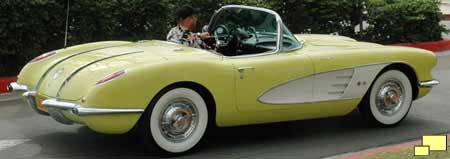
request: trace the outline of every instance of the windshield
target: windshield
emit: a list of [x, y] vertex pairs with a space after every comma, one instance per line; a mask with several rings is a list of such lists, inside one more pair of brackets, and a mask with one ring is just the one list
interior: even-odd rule
[[[276, 17], [272, 14], [262, 11], [244, 8], [226, 8], [217, 13], [211, 26], [211, 33], [221, 41], [229, 46], [225, 49], [217, 51], [229, 56], [252, 54], [271, 51], [276, 49], [277, 35], [277, 24]], [[240, 47], [232, 47], [235, 45]]]
[[[227, 56], [246, 55], [275, 51], [277, 48], [277, 23], [278, 25], [276, 15], [266, 11], [255, 9], [236, 7], [223, 8], [214, 16], [210, 26], [209, 25], [210, 33], [216, 38], [217, 48], [217, 52], [221, 53]], [[300, 46], [295, 38], [283, 24], [283, 50], [289, 50]]]

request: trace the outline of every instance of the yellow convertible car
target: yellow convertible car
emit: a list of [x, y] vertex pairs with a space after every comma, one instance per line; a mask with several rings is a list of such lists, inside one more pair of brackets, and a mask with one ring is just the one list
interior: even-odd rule
[[291, 34], [277, 13], [268, 9], [235, 5], [221, 7], [213, 16], [207, 28], [214, 37], [209, 40], [210, 49], [193, 48], [170, 42], [155, 40], [134, 42], [112, 41], [91, 43], [65, 48], [40, 55], [28, 63], [19, 74], [17, 83], [12, 83], [8, 86], [10, 91], [21, 92], [33, 110], [41, 114], [50, 116], [57, 121], [64, 124], [81, 123], [100, 133], [121, 134], [137, 129], [144, 142], [158, 150], [175, 154], [185, 152], [196, 146], [211, 126], [227, 127], [232, 126], [340, 116], [346, 115], [357, 107], [368, 123], [384, 126], [391, 126], [397, 124], [404, 119], [411, 107], [413, 101], [426, 95], [438, 81], [432, 78], [431, 71], [436, 64], [436, 57], [432, 52], [412, 48], [382, 45], [357, 41], [348, 37], [325, 35], [309, 35]]

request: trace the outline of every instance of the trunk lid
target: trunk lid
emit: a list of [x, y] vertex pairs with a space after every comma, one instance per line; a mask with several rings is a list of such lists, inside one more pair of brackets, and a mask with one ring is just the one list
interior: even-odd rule
[[51, 70], [43, 80], [38, 91], [46, 96], [53, 97], [59, 97], [58, 92], [60, 92], [62, 98], [68, 100], [77, 100], [99, 81], [110, 74], [117, 72], [136, 64], [159, 61], [164, 61], [164, 59], [156, 54], [145, 52], [144, 50], [132, 47], [113, 47], [94, 51], [73, 57], [60, 63]]
[[147, 67], [147, 66], [167, 61], [203, 60], [214, 61], [221, 60], [221, 56], [218, 56], [204, 50], [189, 47], [169, 42], [154, 40], [149, 41], [143, 41], [132, 44], [95, 50], [90, 52], [74, 56], [59, 63], [54, 66], [43, 79], [38, 91], [39, 93], [49, 97], [55, 97], [67, 100], [78, 100], [84, 95], [102, 79], [109, 75], [125, 69], [129, 69], [135, 67]]

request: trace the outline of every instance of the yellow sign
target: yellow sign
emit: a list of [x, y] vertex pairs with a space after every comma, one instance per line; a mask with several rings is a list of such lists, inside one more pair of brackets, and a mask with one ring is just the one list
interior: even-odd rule
[[431, 150], [432, 151], [447, 151], [447, 136], [445, 135], [435, 135], [431, 136], [423, 136], [422, 141], [422, 145], [416, 146], [414, 148], [414, 155], [417, 156], [429, 156]]
[[429, 156], [429, 148], [431, 147], [427, 146], [415, 146], [414, 148], [415, 156]]

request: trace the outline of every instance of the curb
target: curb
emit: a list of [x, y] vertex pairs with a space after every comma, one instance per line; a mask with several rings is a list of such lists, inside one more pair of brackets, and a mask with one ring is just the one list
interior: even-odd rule
[[17, 80], [17, 78], [15, 77], [0, 77], [0, 94], [3, 93], [7, 93], [7, 92], [6, 88], [8, 84]]
[[0, 94], [0, 102], [4, 102], [16, 100], [22, 99], [21, 98], [18, 94], [12, 93], [2, 93], [4, 94]]
[[[362, 159], [364, 158], [373, 156], [378, 154], [391, 152], [407, 148], [413, 147], [417, 145], [421, 145], [422, 143], [421, 139], [417, 140], [402, 143], [398, 144], [389, 145], [385, 146], [381, 146], [373, 148], [366, 149], [359, 151], [351, 152], [337, 155], [323, 158], [326, 159]], [[449, 135], [448, 139], [450, 138], [450, 136]], [[448, 137], [449, 134], [447, 134]]]

